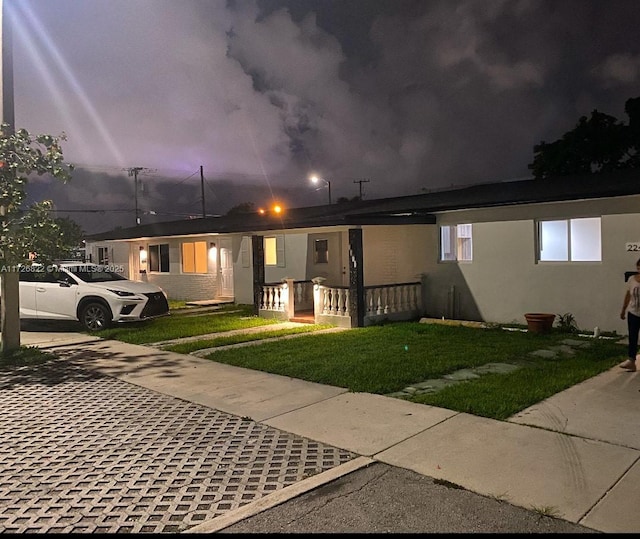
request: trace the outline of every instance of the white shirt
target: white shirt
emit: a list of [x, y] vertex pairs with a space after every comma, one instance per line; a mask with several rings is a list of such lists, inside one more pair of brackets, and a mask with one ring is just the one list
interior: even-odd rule
[[631, 276], [628, 281], [628, 288], [630, 295], [630, 300], [627, 309], [627, 311], [636, 316], [640, 316], [640, 283], [636, 280], [635, 276]]

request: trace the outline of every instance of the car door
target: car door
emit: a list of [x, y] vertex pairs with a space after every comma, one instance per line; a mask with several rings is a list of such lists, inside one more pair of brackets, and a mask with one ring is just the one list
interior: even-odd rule
[[21, 268], [19, 275], [19, 306], [20, 318], [25, 319], [37, 317], [35, 292], [36, 286], [35, 280], [37, 275], [30, 266], [25, 268]]
[[69, 274], [55, 270], [44, 273], [41, 280], [36, 283], [35, 290], [35, 298], [37, 317], [41, 319], [76, 319], [76, 308], [78, 284]]

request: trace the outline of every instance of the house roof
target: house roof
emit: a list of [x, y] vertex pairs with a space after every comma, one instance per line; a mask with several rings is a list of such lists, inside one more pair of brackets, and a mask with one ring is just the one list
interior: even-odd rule
[[88, 240], [95, 241], [212, 233], [225, 233], [362, 224], [402, 224], [435, 223], [434, 213], [453, 210], [513, 205], [617, 197], [640, 194], [640, 171], [631, 170], [608, 174], [596, 174], [536, 180], [534, 179], [481, 184], [461, 188], [429, 192], [417, 195], [348, 202], [338, 204], [287, 209], [281, 214], [242, 213], [223, 216], [164, 222], [113, 230], [88, 236]]

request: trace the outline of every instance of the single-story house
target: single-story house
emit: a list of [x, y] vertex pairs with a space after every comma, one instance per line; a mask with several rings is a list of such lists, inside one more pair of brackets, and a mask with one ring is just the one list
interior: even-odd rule
[[171, 299], [193, 300], [224, 299], [254, 306], [257, 314], [291, 319], [302, 311], [312, 311], [316, 321], [352, 327], [367, 325], [381, 319], [405, 319], [421, 316], [503, 323], [525, 323], [525, 312], [571, 313], [580, 328], [626, 333], [626, 324], [619, 316], [625, 289], [625, 272], [633, 271], [640, 252], [640, 171], [625, 171], [614, 174], [500, 182], [407, 196], [283, 210], [282, 214], [260, 212], [141, 225], [87, 236], [86, 251], [92, 261], [117, 265], [130, 279], [150, 281], [162, 287]]

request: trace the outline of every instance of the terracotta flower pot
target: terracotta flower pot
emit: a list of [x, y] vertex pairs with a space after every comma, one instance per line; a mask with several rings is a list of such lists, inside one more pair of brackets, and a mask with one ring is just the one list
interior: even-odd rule
[[548, 313], [527, 313], [524, 315], [527, 322], [529, 332], [536, 333], [546, 333], [551, 331], [556, 315]]

